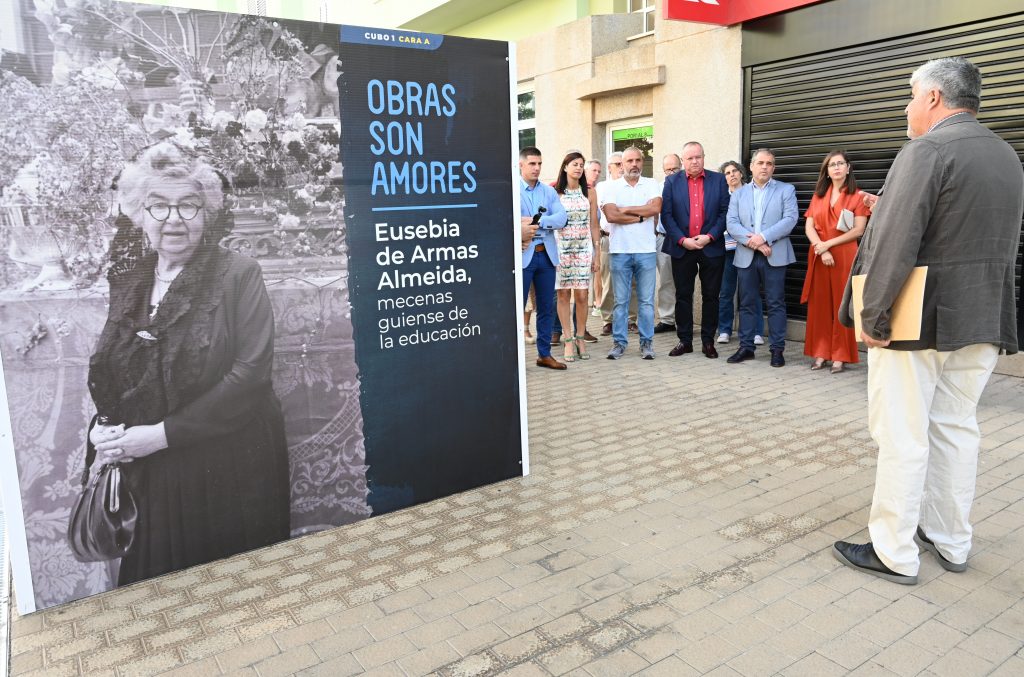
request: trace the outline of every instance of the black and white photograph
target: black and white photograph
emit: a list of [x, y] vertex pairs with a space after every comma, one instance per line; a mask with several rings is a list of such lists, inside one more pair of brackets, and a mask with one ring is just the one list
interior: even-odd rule
[[514, 214], [511, 49], [508, 43], [106, 0], [0, 0], [14, 32], [5, 31], [0, 67], [0, 464], [19, 611], [26, 613], [409, 507], [528, 473], [525, 395], [518, 355], [517, 231]]
[[[20, 493], [34, 605], [42, 608], [369, 516], [365, 456], [347, 281], [343, 174], [339, 154], [337, 26], [100, 0], [37, 2], [5, 1], [16, 20], [0, 62], [0, 344], [16, 466], [4, 458], [6, 505]], [[111, 495], [121, 508], [98, 527], [93, 513], [110, 507]], [[18, 484], [10, 483], [6, 469], [16, 467]]]

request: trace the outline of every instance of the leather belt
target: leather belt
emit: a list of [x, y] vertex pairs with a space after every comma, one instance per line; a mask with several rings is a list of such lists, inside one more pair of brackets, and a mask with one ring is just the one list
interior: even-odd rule
[[609, 231], [601, 230], [600, 232], [602, 236], [607, 237], [611, 236]]
[[540, 243], [539, 243], [535, 245], [534, 251], [537, 252], [544, 252], [545, 248], [544, 244]]

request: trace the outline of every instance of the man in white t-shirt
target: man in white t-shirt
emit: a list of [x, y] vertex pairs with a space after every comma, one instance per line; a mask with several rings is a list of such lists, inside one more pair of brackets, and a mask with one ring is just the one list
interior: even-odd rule
[[631, 285], [635, 279], [638, 302], [638, 322], [641, 354], [644, 359], [653, 359], [654, 301], [657, 263], [655, 221], [661, 210], [662, 198], [661, 182], [642, 176], [643, 154], [637, 147], [629, 147], [622, 154], [624, 176], [611, 183], [603, 193], [599, 193], [600, 208], [608, 223], [611, 274], [615, 298], [612, 335], [615, 344], [608, 355], [608, 359], [618, 359], [624, 354], [628, 341], [628, 309]]

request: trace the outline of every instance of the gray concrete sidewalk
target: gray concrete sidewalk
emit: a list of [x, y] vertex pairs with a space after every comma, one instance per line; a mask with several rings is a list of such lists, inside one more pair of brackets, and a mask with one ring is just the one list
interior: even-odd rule
[[640, 360], [634, 335], [627, 356], [615, 363], [604, 359], [610, 340], [588, 346], [595, 357], [559, 373], [535, 368], [528, 346], [532, 475], [107, 593], [62, 608], [13, 619], [12, 672], [17, 675], [290, 675], [629, 675], [1024, 675], [1024, 379], [993, 376], [979, 411], [984, 437], [975, 510], [976, 544], [966, 574], [946, 573], [925, 553], [918, 587], [897, 586], [839, 566], [829, 552], [835, 538], [863, 539], [874, 473], [874, 447], [866, 431], [865, 366], [838, 375], [808, 370], [799, 344], [790, 344], [786, 368], [770, 369], [764, 349], [752, 363], [725, 364], [734, 342], [714, 361], [697, 354], [668, 358], [675, 337], [658, 336], [654, 362]]

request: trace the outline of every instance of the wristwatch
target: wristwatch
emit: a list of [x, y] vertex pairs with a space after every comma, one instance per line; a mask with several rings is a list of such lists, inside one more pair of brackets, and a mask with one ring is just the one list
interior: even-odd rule
[[638, 216], [638, 223], [642, 223], [644, 220], [644, 218], [642, 216]]

